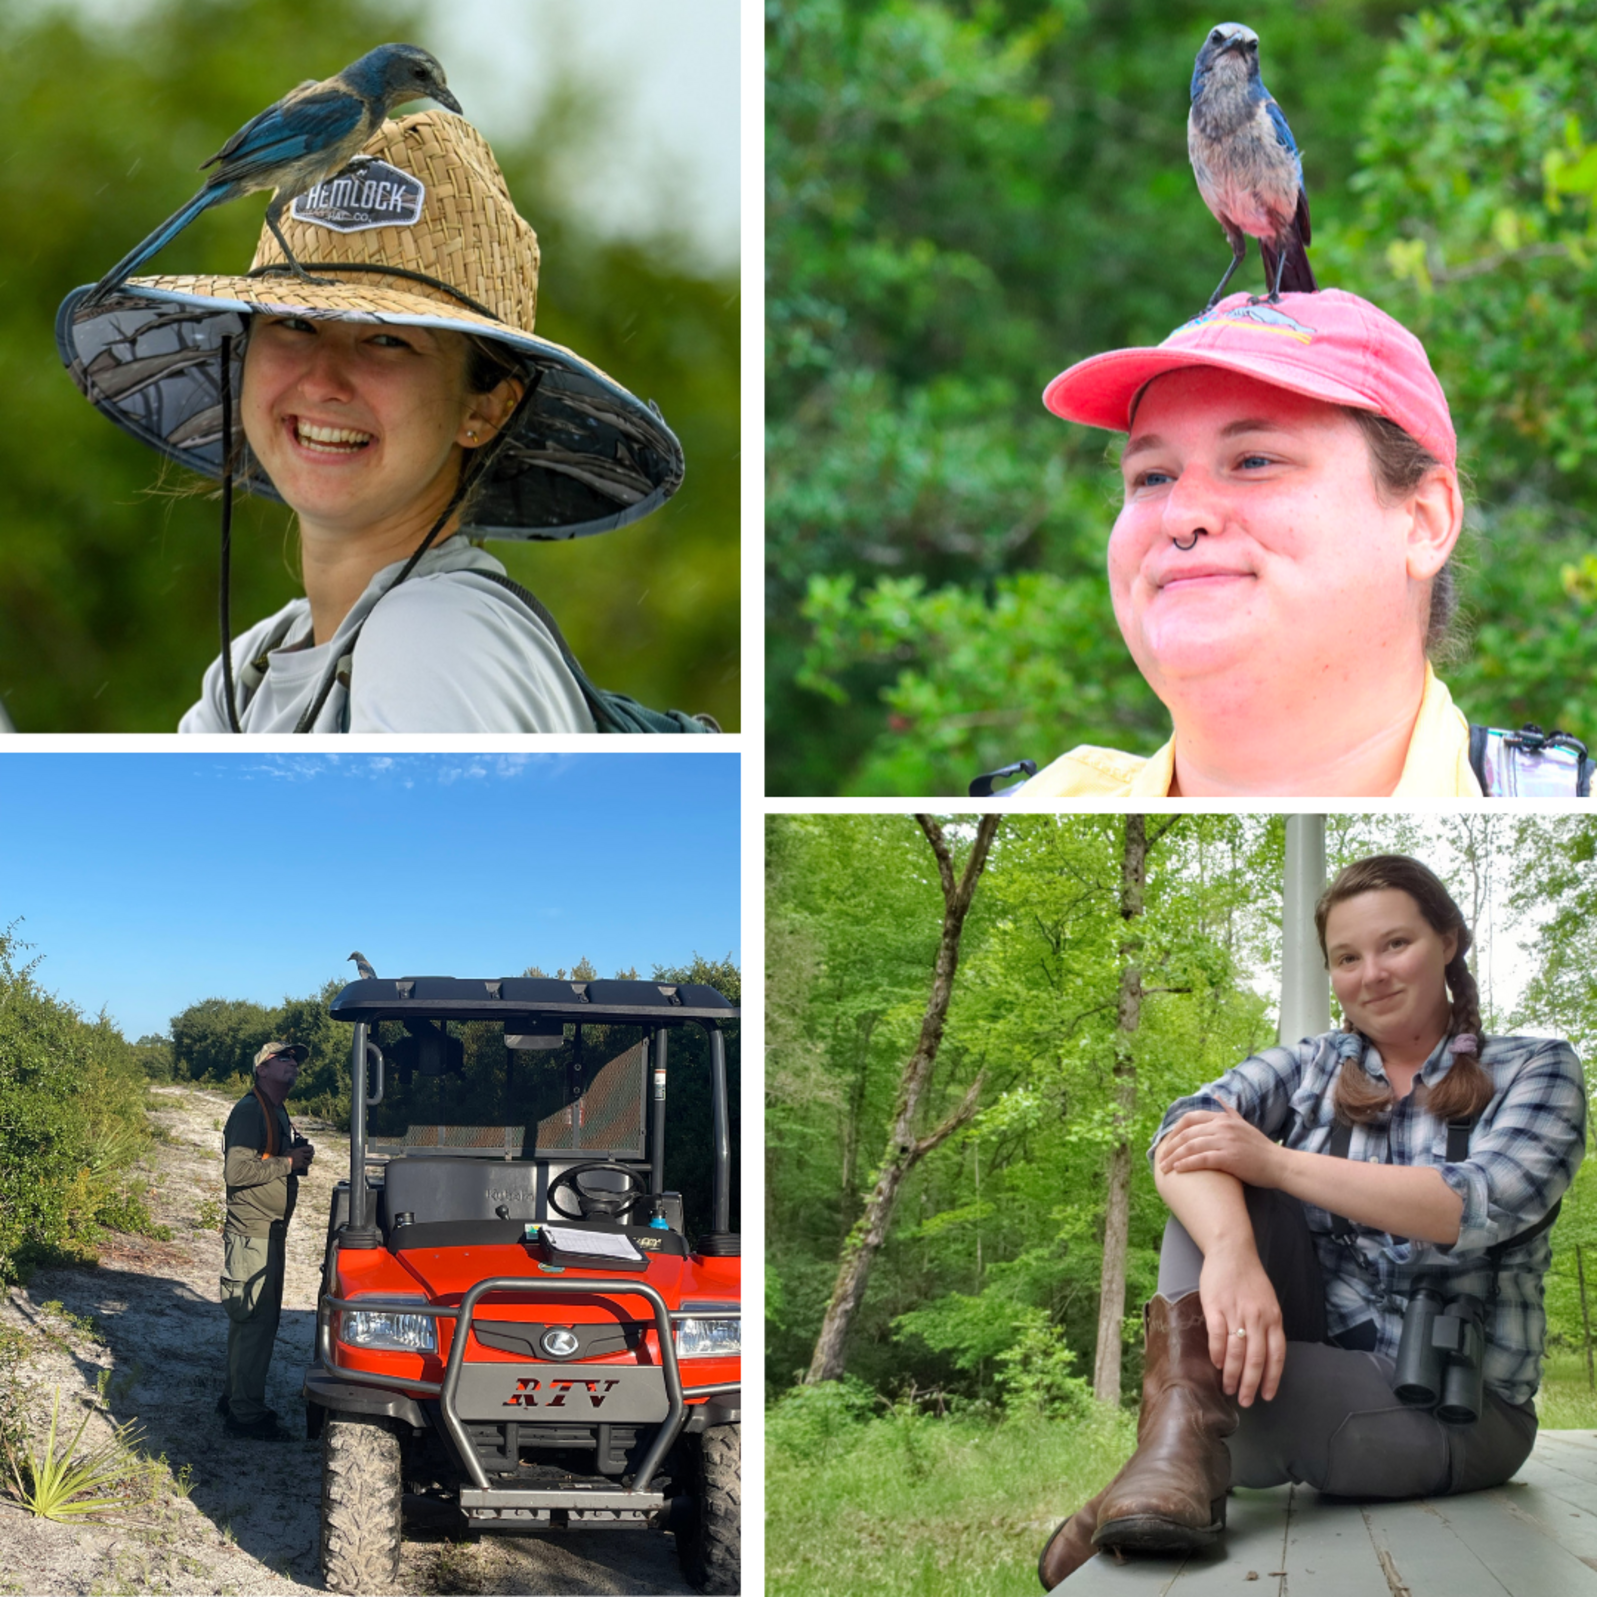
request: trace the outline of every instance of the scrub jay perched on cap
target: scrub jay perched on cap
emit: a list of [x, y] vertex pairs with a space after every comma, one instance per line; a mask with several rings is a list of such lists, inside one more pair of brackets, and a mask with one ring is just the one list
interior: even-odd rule
[[1197, 55], [1192, 79], [1188, 134], [1189, 155], [1201, 196], [1224, 230], [1233, 250], [1233, 259], [1205, 309], [1214, 307], [1246, 253], [1246, 236], [1258, 237], [1273, 304], [1283, 290], [1313, 292], [1318, 288], [1304, 248], [1310, 241], [1310, 219], [1298, 150], [1283, 113], [1261, 81], [1256, 33], [1241, 24], [1228, 22], [1213, 28]]
[[448, 90], [441, 64], [427, 52], [414, 46], [390, 43], [377, 47], [333, 77], [321, 81], [307, 80], [249, 121], [201, 168], [216, 167], [196, 196], [133, 249], [84, 297], [84, 306], [96, 304], [132, 274], [204, 210], [257, 190], [276, 190], [264, 218], [296, 276], [315, 282], [296, 261], [278, 227], [279, 216], [294, 198], [341, 170], [377, 129], [394, 106], [427, 97], [462, 115], [460, 104]]

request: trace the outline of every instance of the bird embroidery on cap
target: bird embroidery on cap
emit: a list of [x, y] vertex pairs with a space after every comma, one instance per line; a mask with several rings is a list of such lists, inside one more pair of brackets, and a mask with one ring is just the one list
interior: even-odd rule
[[1315, 336], [1314, 328], [1290, 316], [1266, 301], [1251, 301], [1221, 310], [1207, 309], [1175, 330], [1164, 342], [1168, 344], [1181, 335], [1199, 327], [1219, 328], [1234, 327], [1286, 336], [1304, 344], [1312, 343]]

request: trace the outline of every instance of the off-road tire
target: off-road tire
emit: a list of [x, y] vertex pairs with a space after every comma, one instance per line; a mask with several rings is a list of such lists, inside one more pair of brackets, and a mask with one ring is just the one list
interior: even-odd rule
[[678, 1533], [679, 1559], [685, 1576], [698, 1592], [710, 1594], [740, 1593], [741, 1551], [741, 1428], [738, 1422], [710, 1427], [698, 1435], [686, 1438], [689, 1459], [688, 1484], [696, 1503], [690, 1521]]
[[402, 1481], [400, 1439], [388, 1423], [377, 1417], [328, 1414], [322, 1435], [321, 1564], [327, 1588], [338, 1593], [363, 1593], [386, 1588], [397, 1578], [401, 1539]]

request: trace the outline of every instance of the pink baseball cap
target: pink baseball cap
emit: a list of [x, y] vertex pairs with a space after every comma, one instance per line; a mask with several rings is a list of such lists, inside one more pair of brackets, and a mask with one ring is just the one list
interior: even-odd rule
[[1446, 466], [1456, 465], [1457, 441], [1445, 396], [1418, 338], [1367, 300], [1338, 289], [1312, 293], [1284, 293], [1277, 304], [1252, 302], [1247, 294], [1236, 294], [1174, 331], [1159, 346], [1115, 350], [1080, 361], [1051, 381], [1043, 395], [1045, 406], [1065, 419], [1111, 430], [1130, 431], [1133, 404], [1143, 387], [1156, 376], [1186, 367], [1207, 366], [1234, 371], [1298, 394], [1377, 413], [1397, 424]]

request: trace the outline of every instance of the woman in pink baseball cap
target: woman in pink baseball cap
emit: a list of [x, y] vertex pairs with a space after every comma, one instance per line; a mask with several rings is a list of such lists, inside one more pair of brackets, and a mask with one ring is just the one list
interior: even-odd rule
[[1481, 749], [1472, 765], [1471, 728], [1429, 663], [1447, 635], [1455, 604], [1451, 557], [1464, 520], [1456, 438], [1444, 393], [1417, 338], [1380, 309], [1351, 293], [1330, 290], [1263, 303], [1235, 294], [1153, 347], [1117, 350], [1079, 362], [1048, 385], [1044, 403], [1063, 418], [1130, 434], [1122, 455], [1124, 499], [1109, 542], [1108, 569], [1117, 620], [1137, 666], [1173, 715], [1174, 736], [1149, 759], [1086, 745], [1058, 758], [1024, 786], [1025, 797], [1242, 795], [1481, 796]]

